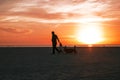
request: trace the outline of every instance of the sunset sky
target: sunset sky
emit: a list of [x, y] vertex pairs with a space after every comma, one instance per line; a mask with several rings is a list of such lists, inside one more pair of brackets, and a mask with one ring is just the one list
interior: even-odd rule
[[63, 45], [72, 45], [93, 44], [120, 44], [120, 0], [0, 0], [0, 46], [28, 46], [50, 46], [51, 44], [51, 31], [55, 31]]

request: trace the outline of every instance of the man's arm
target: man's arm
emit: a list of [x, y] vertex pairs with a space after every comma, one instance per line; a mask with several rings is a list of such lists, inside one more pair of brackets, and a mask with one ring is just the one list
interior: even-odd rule
[[56, 36], [59, 43], [60, 43], [60, 41], [57, 35]]

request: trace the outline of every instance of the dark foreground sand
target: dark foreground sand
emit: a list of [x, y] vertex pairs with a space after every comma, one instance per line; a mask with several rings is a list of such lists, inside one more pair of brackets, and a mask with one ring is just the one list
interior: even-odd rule
[[51, 48], [32, 47], [20, 48], [21, 47], [17, 48], [13, 47], [15, 48], [0, 48], [0, 80], [120, 80], [120, 48], [118, 47], [111, 47], [91, 48], [77, 48], [78, 54], [72, 55], [74, 54], [61, 54], [51, 55]]

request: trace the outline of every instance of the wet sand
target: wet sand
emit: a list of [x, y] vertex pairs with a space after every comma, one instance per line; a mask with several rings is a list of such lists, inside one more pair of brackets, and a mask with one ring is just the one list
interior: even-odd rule
[[51, 48], [49, 47], [1, 47], [0, 50], [0, 80], [120, 80], [120, 57], [120, 47], [81, 47], [77, 48], [77, 54], [66, 54], [60, 53], [62, 54], [56, 53], [55, 55], [51, 55]]

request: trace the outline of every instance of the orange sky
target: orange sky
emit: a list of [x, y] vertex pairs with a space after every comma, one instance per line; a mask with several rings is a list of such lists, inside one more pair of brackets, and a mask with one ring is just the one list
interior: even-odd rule
[[[90, 27], [89, 24], [99, 24], [99, 26], [103, 35], [104, 40], [100, 42], [96, 43], [97, 44], [120, 44], [120, 36], [119, 38], [120, 32], [120, 5], [119, 0], [8, 0], [2, 0], [0, 3], [1, 7], [0, 8], [0, 46], [16, 46], [21, 45], [26, 46], [50, 46], [51, 44], [51, 31], [53, 31], [54, 30], [59, 37], [61, 41], [64, 45], [79, 45], [85, 44], [87, 43], [83, 43], [80, 39], [79, 41], [75, 38], [80, 37], [80, 35], [76, 35], [85, 27]], [[98, 26], [93, 26], [96, 27]]]

